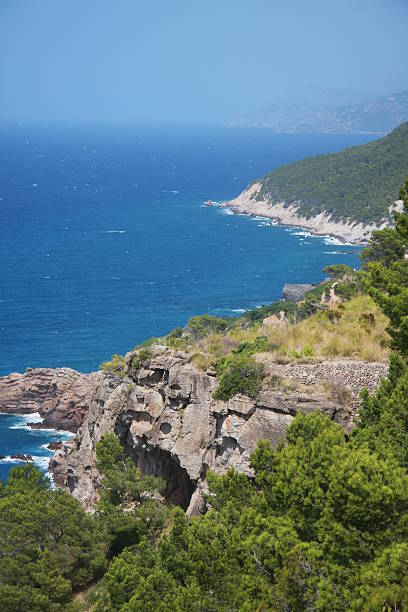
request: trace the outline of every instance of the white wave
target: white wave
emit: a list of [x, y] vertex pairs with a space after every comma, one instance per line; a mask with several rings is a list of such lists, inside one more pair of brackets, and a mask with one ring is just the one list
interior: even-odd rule
[[47, 469], [51, 456], [44, 456], [32, 455], [29, 453], [20, 453], [26, 455], [29, 455], [32, 459], [32, 461], [25, 461], [21, 459], [16, 458], [12, 458], [10, 455], [5, 457], [5, 458], [0, 460], [0, 463], [9, 463], [13, 464], [28, 463], [32, 463], [40, 467], [40, 468]]
[[314, 235], [309, 232], [305, 231], [301, 230], [303, 231], [297, 231], [293, 232], [292, 231], [293, 235], [307, 237], [311, 237]]
[[117, 233], [122, 234], [126, 233], [126, 230], [107, 230], [102, 233], [113, 234]]
[[324, 243], [327, 245], [349, 246], [356, 246], [352, 244], [354, 243], [348, 243], [331, 236], [323, 236]]
[[225, 209], [221, 209], [223, 213], [224, 214], [228, 215], [232, 215], [234, 214], [233, 211], [227, 208]]
[[34, 464], [43, 469], [48, 470], [49, 463], [50, 459], [50, 457], [46, 456], [36, 456], [32, 455], [33, 461]]
[[16, 416], [17, 422], [11, 425], [9, 429], [22, 429], [31, 431], [33, 429], [28, 425], [31, 423], [42, 423], [43, 419], [37, 411], [36, 413], [32, 413], [27, 415], [16, 415], [14, 414], [9, 416]]
[[75, 434], [69, 431], [65, 430], [59, 430], [52, 428], [41, 428], [41, 429], [34, 430], [40, 432], [45, 432], [49, 433], [51, 432], [56, 435], [62, 438], [64, 438], [64, 437], [68, 439], [74, 437]]
[[339, 255], [344, 254], [343, 252], [339, 251], [325, 251], [324, 254], [335, 255]]

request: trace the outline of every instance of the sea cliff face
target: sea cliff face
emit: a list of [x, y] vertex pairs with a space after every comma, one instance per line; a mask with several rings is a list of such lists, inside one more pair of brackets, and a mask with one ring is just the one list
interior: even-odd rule
[[315, 389], [313, 393], [264, 390], [257, 401], [238, 395], [226, 402], [213, 400], [212, 394], [218, 383], [212, 372], [200, 372], [193, 365], [188, 354], [156, 345], [150, 348], [151, 356], [136, 369], [132, 365], [134, 353], [126, 355], [127, 381], [107, 373], [96, 379], [87, 414], [77, 436], [56, 453], [50, 463], [55, 482], [60, 486], [66, 488], [87, 508], [91, 508], [97, 499], [98, 473], [95, 467], [95, 444], [105, 433], [113, 431], [119, 438], [127, 453], [132, 457], [143, 473], [161, 476], [166, 482], [165, 497], [170, 501], [179, 504], [191, 514], [202, 512], [205, 504], [203, 494], [206, 490], [206, 473], [210, 469], [222, 475], [230, 466], [251, 476], [250, 457], [260, 439], [269, 439], [275, 447], [284, 437], [286, 429], [298, 411], [306, 413], [318, 409], [350, 431], [358, 406], [358, 392], [366, 384], [373, 393], [387, 370], [386, 364], [365, 364], [358, 362], [330, 362], [326, 364], [277, 366], [280, 375], [288, 375], [306, 384], [314, 384], [331, 378], [351, 382], [355, 400], [345, 405], [339, 396], [328, 397]]
[[4, 377], [0, 377], [0, 413], [19, 414], [26, 414], [39, 413], [42, 418], [41, 428], [48, 428], [64, 430], [76, 433], [81, 424], [88, 409], [91, 395], [97, 382], [100, 377], [100, 373], [83, 374], [68, 368], [60, 368], [56, 369], [44, 368], [33, 369], [28, 368], [24, 374], [14, 373]]
[[[332, 236], [350, 244], [366, 244], [374, 230], [386, 228], [389, 224], [386, 220], [378, 224], [366, 224], [346, 219], [339, 221], [332, 219], [329, 213], [323, 212], [307, 218], [297, 213], [301, 202], [274, 202], [268, 199], [256, 199], [261, 188], [261, 183], [255, 182], [234, 199], [225, 203], [234, 213], [246, 214], [273, 219], [284, 225], [300, 227], [316, 235]], [[395, 207], [398, 209], [398, 202]]]

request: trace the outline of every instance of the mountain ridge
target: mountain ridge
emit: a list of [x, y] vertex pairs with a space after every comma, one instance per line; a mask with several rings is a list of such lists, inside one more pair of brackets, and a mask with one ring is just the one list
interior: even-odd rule
[[408, 121], [408, 90], [360, 103], [332, 106], [321, 109], [316, 109], [305, 107], [293, 108], [289, 106], [264, 111], [233, 119], [229, 124], [230, 127], [258, 127], [269, 128], [278, 133], [298, 133], [379, 134], [386, 134], [403, 122]]

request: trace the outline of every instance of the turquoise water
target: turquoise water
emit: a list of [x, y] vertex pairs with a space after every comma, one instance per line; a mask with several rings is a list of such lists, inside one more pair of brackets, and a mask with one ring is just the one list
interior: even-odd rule
[[[326, 238], [314, 238], [299, 230], [274, 226], [262, 220], [227, 214], [225, 210], [204, 207], [205, 199], [223, 200], [236, 196], [249, 182], [282, 163], [368, 141], [368, 136], [277, 135], [262, 129], [139, 129], [21, 128], [0, 130], [0, 376], [13, 371], [23, 372], [27, 366], [71, 367], [89, 372], [114, 353], [122, 353], [147, 337], [161, 335], [186, 322], [191, 315], [207, 312], [220, 315], [239, 314], [242, 310], [279, 299], [284, 282], [320, 282], [324, 265], [335, 262], [358, 266], [358, 249]], [[1, 417], [0, 454], [9, 455], [7, 447], [37, 455], [46, 433], [8, 429], [9, 417]]]

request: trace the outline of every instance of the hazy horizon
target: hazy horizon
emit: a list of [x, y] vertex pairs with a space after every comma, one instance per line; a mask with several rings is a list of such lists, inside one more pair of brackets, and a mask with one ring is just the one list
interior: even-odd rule
[[3, 0], [0, 10], [0, 87], [0, 118], [3, 123], [21, 122], [131, 124], [225, 124], [235, 116], [253, 112], [307, 94], [318, 104], [326, 91], [341, 103], [356, 102], [408, 89], [408, 59], [405, 44], [408, 4], [402, 0], [336, 0], [330, 3], [318, 0], [311, 7], [300, 0], [286, 2], [225, 0], [221, 3], [210, 0], [204, 4], [197, 1], [154, 2], [125, 0], [89, 0], [85, 3], [78, 0]]

